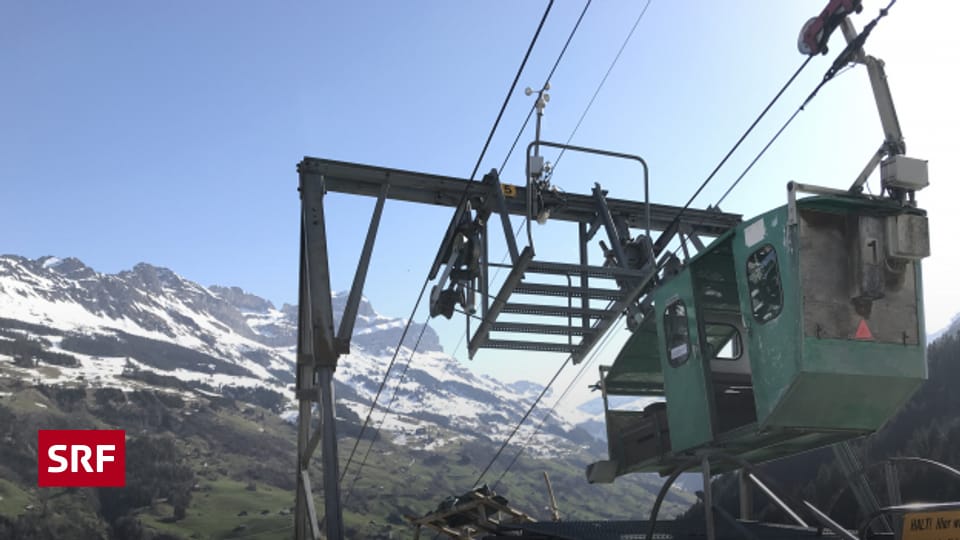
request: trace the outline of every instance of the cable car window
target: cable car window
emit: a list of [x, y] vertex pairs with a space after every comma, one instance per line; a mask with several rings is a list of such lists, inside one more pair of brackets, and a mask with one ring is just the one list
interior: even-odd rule
[[678, 367], [688, 360], [690, 352], [690, 343], [689, 328], [686, 307], [682, 300], [676, 299], [668, 304], [663, 314], [664, 333], [666, 337], [666, 351], [668, 360], [671, 366]]
[[769, 244], [765, 244], [750, 255], [747, 259], [746, 265], [748, 285], [753, 316], [757, 321], [763, 324], [776, 318], [782, 310], [783, 304], [783, 293], [777, 259], [777, 254], [773, 246]]
[[722, 323], [705, 323], [704, 328], [706, 347], [706, 358], [719, 360], [734, 361], [738, 360], [742, 355], [742, 339], [738, 330], [733, 325]]

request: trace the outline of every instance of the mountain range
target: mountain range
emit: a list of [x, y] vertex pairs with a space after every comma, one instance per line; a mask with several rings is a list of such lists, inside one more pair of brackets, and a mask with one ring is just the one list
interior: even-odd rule
[[[50, 343], [44, 350], [73, 360], [60, 360], [55, 378], [45, 374], [43, 383], [62, 384], [81, 380], [127, 389], [143, 386], [145, 377], [174, 377], [196, 391], [228, 387], [262, 387], [290, 397], [285, 416], [295, 415], [292, 393], [296, 339], [296, 308], [288, 304], [278, 308], [266, 300], [235, 287], [201, 286], [169, 270], [143, 263], [117, 274], [100, 274], [77, 259], [46, 257], [33, 260], [5, 255], [0, 260], [0, 319], [6, 322], [6, 332], [26, 334]], [[383, 425], [388, 431], [403, 432], [440, 424], [466, 436], [497, 437], [507, 433], [543, 387], [531, 382], [506, 383], [471, 371], [442, 351], [435, 331], [426, 327], [411, 361], [411, 349], [422, 328], [412, 324], [397, 363], [412, 362], [390, 408], [394, 412]], [[367, 299], [361, 301], [350, 354], [341, 358], [336, 374], [338, 401], [359, 416], [365, 415], [403, 330], [405, 320], [379, 315]], [[581, 431], [572, 436], [573, 424], [559, 420], [550, 424], [534, 450], [544, 452], [592, 442]], [[346, 301], [346, 294], [333, 293], [335, 319], [339, 319]]]
[[[292, 490], [282, 455], [264, 458], [255, 433], [264, 433], [275, 454], [294, 451], [296, 410], [293, 398], [297, 307], [275, 304], [236, 287], [201, 286], [168, 269], [142, 263], [116, 274], [99, 273], [76, 258], [43, 257], [36, 259], [0, 255], [0, 420], [6, 407], [12, 421], [39, 427], [53, 421], [140, 427], [140, 436], [168, 435], [179, 441], [170, 452], [186, 452], [197, 478], [212, 464], [211, 448], [238, 455], [237, 459], [220, 456], [219, 473], [210, 477], [214, 497], [221, 482], [250, 483], [268, 478], [273, 489]], [[411, 474], [414, 462], [428, 468], [408, 479], [409, 486], [424, 484], [415, 500], [393, 487], [394, 496], [374, 504], [393, 477], [362, 476], [357, 488], [364, 494], [361, 510], [350, 510], [355, 537], [376, 537], [399, 522], [384, 524], [385, 517], [430, 510], [422, 499], [425, 491], [440, 499], [470, 483], [543, 388], [528, 381], [508, 383], [472, 371], [444, 352], [433, 329], [412, 325], [399, 352], [395, 351], [406, 321], [377, 313], [368, 299], [362, 299], [349, 354], [340, 358], [335, 378], [342, 455], [352, 446], [391, 358], [397, 353], [397, 366], [372, 418], [374, 425], [382, 424], [384, 439], [370, 466], [385, 473], [400, 465]], [[615, 517], [612, 511], [631, 512], [649, 502], [659, 481], [641, 476], [608, 489], [585, 485], [582, 467], [605, 454], [605, 444], [575, 423], [598, 416], [588, 403], [576, 419], [553, 417], [532, 437], [533, 421], [524, 424], [505, 456], [513, 456], [519, 442], [531, 441], [515, 471], [534, 476], [498, 488], [526, 499], [538, 497], [534, 470], [550, 470], [555, 483], [578, 492], [568, 499], [582, 517]], [[191, 529], [191, 507], [181, 503], [177, 512], [153, 503], [167, 499], [157, 486], [145, 500], [151, 510], [125, 509], [116, 516], [101, 516], [108, 533], [132, 519], [178, 534]], [[4, 480], [8, 481], [6, 500], [40, 500], [27, 472], [0, 468], [0, 516], [23, 514], [23, 507], [4, 508]], [[30, 431], [12, 431], [6, 436], [14, 441], [7, 460], [30, 460]], [[690, 493], [676, 492], [668, 500], [668, 512], [680, 510], [694, 499]], [[347, 295], [333, 294], [335, 318], [342, 313]], [[237, 449], [223, 442], [245, 437], [247, 448]], [[582, 500], [580, 493], [595, 493], [593, 500]], [[115, 408], [114, 398], [133, 410]], [[414, 337], [424, 332], [413, 355]], [[184, 527], [163, 525], [168, 518]], [[595, 422], [584, 424], [600, 434]]]

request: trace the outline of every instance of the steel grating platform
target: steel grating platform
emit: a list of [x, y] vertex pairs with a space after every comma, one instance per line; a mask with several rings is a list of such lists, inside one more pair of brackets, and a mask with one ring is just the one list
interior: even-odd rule
[[[380, 206], [385, 199], [451, 207], [456, 209], [428, 277], [445, 283], [449, 275], [439, 271], [455, 262], [454, 237], [470, 242], [477, 254], [476, 267], [468, 265], [468, 277], [449, 278], [452, 288], [455, 280], [461, 291], [447, 290], [454, 298], [460, 293], [466, 313], [467, 352], [472, 359], [481, 348], [569, 354], [574, 364], [580, 363], [621, 315], [631, 310], [656, 286], [658, 277], [657, 252], [650, 251], [641, 262], [629, 262], [625, 249], [640, 238], [629, 230], [644, 229], [648, 243], [652, 232], [663, 231], [658, 243], [679, 233], [700, 246], [699, 236], [718, 237], [741, 221], [740, 215], [721, 212], [715, 208], [703, 210], [650, 203], [645, 190], [645, 202], [612, 198], [596, 182], [588, 195], [535, 187], [526, 179], [519, 185], [502, 183], [495, 169], [480, 181], [307, 157], [298, 166], [302, 184], [319, 193], [333, 192], [376, 197]], [[573, 262], [536, 260], [529, 228], [533, 198], [540, 207], [549, 209], [549, 219], [578, 226], [577, 238], [570, 243], [579, 247], [579, 257]], [[489, 262], [489, 226], [502, 227], [510, 264]], [[518, 246], [510, 216], [528, 218], [527, 246]], [[510, 269], [498, 291], [491, 290], [490, 267]], [[588, 255], [590, 242], [598, 242], [605, 252], [605, 260], [591, 263]], [[453, 305], [432, 311], [441, 302], [431, 299], [431, 313], [451, 318]], [[578, 151], [643, 160], [636, 157], [575, 147], [570, 148]], [[473, 294], [479, 296], [474, 316]], [[318, 211], [320, 203], [312, 203], [308, 207]], [[480, 321], [472, 329], [471, 316]], [[542, 141], [540, 145], [564, 147]], [[643, 184], [646, 191], [646, 171]]]

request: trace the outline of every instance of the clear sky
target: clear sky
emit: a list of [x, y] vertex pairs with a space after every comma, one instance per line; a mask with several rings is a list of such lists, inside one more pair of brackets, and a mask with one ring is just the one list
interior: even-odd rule
[[[546, 3], [541, 1], [261, 2], [231, 0], [142, 2], [3, 2], [0, 12], [0, 252], [29, 256], [76, 256], [101, 272], [117, 272], [142, 261], [168, 267], [201, 284], [237, 285], [281, 304], [296, 299], [299, 201], [295, 165], [305, 155], [468, 177]], [[825, 1], [730, 2], [654, 0], [573, 143], [644, 155], [651, 165], [652, 195], [657, 202], [682, 204], [804, 58], [795, 50], [799, 28], [825, 6]], [[881, 22], [867, 44], [867, 51], [885, 60], [910, 155], [930, 160], [931, 187], [918, 195], [922, 206], [930, 210], [934, 255], [924, 263], [928, 330], [939, 329], [960, 309], [954, 241], [958, 168], [955, 151], [960, 40], [954, 27], [960, 3], [903, 1]], [[883, 140], [865, 70], [859, 66], [829, 84], [725, 203], [723, 209], [751, 216], [784, 203], [789, 179], [846, 188]], [[554, 77], [543, 131], [546, 139], [566, 140], [642, 7], [642, 1], [596, 0]], [[449, 219], [450, 209], [389, 203], [365, 292], [381, 313], [407, 316]], [[564, 0], [555, 5], [480, 172], [500, 165], [531, 103], [520, 89], [542, 84], [584, 3]], [[334, 289], [348, 288], [373, 201], [332, 194], [327, 199]], [[817, 57], [697, 203], [713, 203], [821, 77], [834, 56]], [[553, 180], [569, 192], [586, 192], [598, 180], [616, 197], [639, 197], [637, 170], [628, 165], [565, 156]], [[507, 378], [544, 379], [553, 364], [541, 359], [521, 364], [502, 354], [488, 352], [471, 365]], [[462, 324], [437, 324], [447, 350], [454, 351]], [[547, 226], [536, 231], [544, 254], [564, 241]], [[522, 183], [522, 162], [514, 157], [503, 174], [506, 181]], [[865, 0], [859, 28], [886, 2]], [[834, 55], [843, 46], [839, 32], [832, 41]]]

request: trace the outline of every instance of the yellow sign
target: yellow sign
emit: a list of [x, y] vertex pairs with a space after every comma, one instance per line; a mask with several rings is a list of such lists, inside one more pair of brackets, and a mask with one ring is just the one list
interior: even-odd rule
[[505, 197], [515, 198], [517, 195], [517, 190], [516, 186], [508, 184], [501, 184], [502, 191]]
[[940, 512], [909, 513], [904, 516], [902, 540], [960, 540], [960, 511], [944, 511]]

